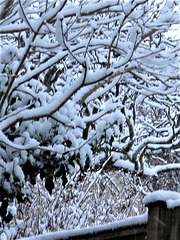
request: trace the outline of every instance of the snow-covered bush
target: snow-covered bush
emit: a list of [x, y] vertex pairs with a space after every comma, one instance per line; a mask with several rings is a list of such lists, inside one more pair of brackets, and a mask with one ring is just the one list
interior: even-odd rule
[[144, 205], [143, 200], [147, 193], [152, 192], [156, 189], [161, 189], [165, 190], [170, 189], [167, 183], [168, 174], [157, 179], [156, 176], [150, 176], [146, 175], [140, 176], [130, 171], [125, 172], [124, 169], [119, 169], [120, 165], [117, 169], [111, 170], [110, 171], [109, 166], [102, 168], [98, 171], [92, 168], [83, 176], [79, 170], [71, 177], [65, 187], [63, 187], [62, 180], [58, 179], [55, 184], [52, 195], [48, 194], [44, 182], [38, 176], [36, 185], [31, 185], [32, 193], [30, 200], [25, 203], [15, 204], [17, 209], [17, 213], [12, 221], [6, 226], [4, 230], [12, 240], [23, 237], [33, 236], [44, 233], [64, 230], [75, 229], [97, 225], [105, 224], [145, 213], [147, 210]]
[[[23, 237], [32, 236], [44, 233], [62, 230], [75, 229], [107, 223], [144, 213], [146, 210], [142, 204], [142, 200], [146, 192], [140, 183], [137, 187], [138, 176], [137, 179], [132, 177], [131, 173], [125, 173], [122, 171], [105, 171], [99, 175], [95, 172], [88, 171], [81, 182], [80, 179], [80, 172], [77, 172], [64, 188], [61, 181], [57, 180], [51, 197], [45, 188], [45, 184], [38, 178], [37, 184], [32, 189], [33, 194], [32, 195], [31, 201], [24, 204], [19, 204], [17, 208], [17, 214], [13, 221], [10, 222], [11, 230], [11, 239], [15, 239]], [[8, 232], [10, 236], [10, 231], [8, 231]]]
[[[180, 119], [180, 85], [178, 73], [178, 55], [179, 47], [178, 40], [170, 36], [171, 28], [180, 22], [177, 10], [178, 1], [174, 0], [160, 1], [138, 0], [120, 1], [93, 0], [81, 1], [62, 0], [36, 1], [13, 0], [7, 1], [1, 0], [0, 27], [1, 38], [0, 87], [0, 213], [3, 221], [10, 222], [13, 213], [7, 211], [9, 204], [13, 202], [15, 197], [21, 203], [31, 194], [29, 183], [35, 184], [38, 173], [45, 182], [45, 187], [51, 194], [54, 187], [54, 180], [61, 177], [65, 186], [67, 182], [68, 174], [72, 175], [79, 167], [83, 173], [94, 164], [103, 164], [108, 159], [108, 163], [122, 166], [137, 172], [152, 174], [169, 169], [179, 169]], [[153, 171], [145, 168], [158, 165], [162, 165]], [[118, 159], [113, 160], [113, 153], [118, 154]], [[170, 160], [166, 157], [171, 154], [176, 155]]]

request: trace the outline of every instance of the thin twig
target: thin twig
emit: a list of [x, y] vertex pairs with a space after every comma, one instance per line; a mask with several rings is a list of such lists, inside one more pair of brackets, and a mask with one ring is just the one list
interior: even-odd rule
[[84, 199], [87, 195], [89, 191], [97, 180], [107, 164], [112, 158], [113, 157], [113, 153], [104, 163], [102, 166], [102, 167], [97, 173], [96, 177], [89, 186], [84, 194], [81, 198], [77, 205], [77, 209], [78, 208]]

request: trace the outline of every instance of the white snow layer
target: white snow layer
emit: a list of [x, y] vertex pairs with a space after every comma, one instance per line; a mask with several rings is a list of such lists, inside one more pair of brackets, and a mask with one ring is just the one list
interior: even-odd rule
[[122, 160], [121, 159], [117, 160], [114, 164], [115, 168], [116, 167], [127, 169], [131, 171], [134, 171], [135, 168], [134, 163], [133, 163], [128, 160]]
[[113, 222], [115, 223], [106, 224], [98, 226], [90, 227], [79, 229], [62, 231], [40, 235], [35, 237], [34, 236], [29, 238], [22, 238], [18, 240], [57, 240], [61, 238], [62, 239], [66, 239], [70, 237], [81, 235], [96, 233], [107, 230], [112, 230], [122, 227], [130, 226], [139, 224], [140, 225], [144, 223], [147, 223], [148, 219], [148, 215], [147, 214], [143, 214], [143, 215], [132, 217], [119, 221]]
[[166, 202], [168, 208], [180, 207], [180, 193], [172, 191], [169, 191], [160, 190], [150, 193], [143, 199], [143, 203], [146, 205], [150, 203], [156, 202], [158, 201], [162, 201]]
[[152, 168], [145, 168], [144, 173], [146, 175], [153, 176], [157, 176], [159, 172], [160, 172], [172, 169], [180, 169], [180, 163], [172, 163], [174, 164], [159, 165], [156, 166]]

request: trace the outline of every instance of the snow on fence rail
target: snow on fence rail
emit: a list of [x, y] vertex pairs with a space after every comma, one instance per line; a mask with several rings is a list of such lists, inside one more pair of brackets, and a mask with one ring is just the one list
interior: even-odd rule
[[178, 240], [180, 235], [180, 194], [176, 192], [168, 191], [156, 191], [146, 196], [144, 200], [144, 204], [148, 207], [148, 214], [143, 215], [129, 218], [109, 224], [81, 229], [77, 230], [63, 231], [53, 233], [49, 233], [41, 235], [34, 237], [24, 238], [18, 239], [21, 240], [80, 240], [153, 240]]

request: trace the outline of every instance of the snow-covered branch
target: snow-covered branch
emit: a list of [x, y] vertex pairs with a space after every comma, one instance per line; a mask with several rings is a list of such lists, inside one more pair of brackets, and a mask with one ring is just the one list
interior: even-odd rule
[[[9, 11], [4, 11], [5, 2], [0, 16], [1, 51], [0, 74], [0, 160], [11, 162], [19, 158], [18, 166], [24, 171], [25, 180], [34, 183], [34, 178], [40, 173], [53, 187], [53, 178], [62, 177], [64, 185], [67, 181], [68, 174], [74, 174], [77, 164], [81, 171], [85, 171], [100, 159], [106, 161], [115, 152], [120, 154], [123, 161], [127, 161], [131, 167], [135, 165], [136, 170], [143, 170], [147, 165], [155, 167], [157, 163], [151, 156], [157, 156], [157, 159], [166, 159], [168, 164], [174, 164], [173, 160], [167, 160], [168, 153], [176, 155], [176, 161], [179, 156], [176, 150], [179, 148], [180, 122], [180, 102], [179, 63], [178, 52], [180, 47], [177, 38], [170, 34], [169, 29], [179, 24], [176, 0], [169, 0], [160, 2], [143, 0], [125, 1], [111, 0], [113, 1], [99, 0], [76, 1], [69, 0], [57, 1], [53, 0], [29, 1], [14, 0], [6, 2], [10, 5]], [[2, 168], [2, 179], [0, 186], [4, 193], [0, 198], [0, 202], [8, 198], [12, 199], [15, 195], [9, 195], [8, 188], [4, 189], [3, 182], [6, 176]], [[17, 193], [24, 196], [23, 188]]]

